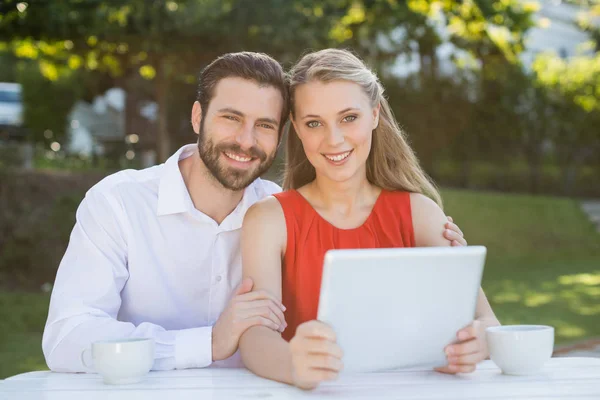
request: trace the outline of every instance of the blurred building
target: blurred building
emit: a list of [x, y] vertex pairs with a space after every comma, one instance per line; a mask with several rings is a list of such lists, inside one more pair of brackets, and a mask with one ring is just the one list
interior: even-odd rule
[[[129, 100], [124, 90], [120, 88], [112, 88], [103, 95], [96, 97], [92, 103], [78, 101], [74, 106], [69, 116], [70, 125], [68, 131], [69, 141], [66, 151], [88, 157], [93, 157], [97, 156], [115, 158], [125, 157], [130, 160], [138, 158], [142, 167], [154, 165], [156, 161], [155, 148], [157, 105], [152, 102], [141, 103]], [[127, 106], [133, 109], [127, 110]]]
[[24, 140], [25, 136], [25, 131], [23, 128], [23, 105], [21, 99], [21, 93], [22, 89], [20, 84], [16, 83], [0, 82], [0, 140]]
[[4, 82], [0, 82], [0, 166], [5, 165], [17, 165], [30, 170], [33, 166], [33, 146], [27, 140], [27, 131], [24, 126], [24, 107], [22, 101], [22, 87], [20, 83]]

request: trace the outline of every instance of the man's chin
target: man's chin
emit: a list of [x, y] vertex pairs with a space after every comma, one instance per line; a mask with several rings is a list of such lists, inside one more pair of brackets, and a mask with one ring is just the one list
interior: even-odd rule
[[242, 171], [238, 169], [230, 168], [224, 169], [224, 174], [220, 177], [219, 182], [227, 189], [235, 191], [239, 191], [244, 189], [250, 185], [255, 180], [260, 176], [255, 173], [258, 171]]

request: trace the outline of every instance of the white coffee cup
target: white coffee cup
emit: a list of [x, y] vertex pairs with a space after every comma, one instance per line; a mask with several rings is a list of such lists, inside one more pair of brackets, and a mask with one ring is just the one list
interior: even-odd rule
[[[86, 367], [94, 370], [102, 376], [106, 384], [128, 384], [140, 382], [150, 370], [153, 364], [155, 351], [154, 340], [150, 338], [127, 338], [94, 342], [90, 348], [86, 349], [82, 352], [81, 357], [83, 363]], [[91, 351], [92, 364], [90, 365], [86, 360]]]
[[501, 369], [504, 374], [511, 375], [530, 375], [538, 373], [546, 362], [551, 358], [553, 352], [554, 342], [554, 328], [550, 326], [538, 325], [508, 325], [486, 328], [488, 347], [492, 361]]

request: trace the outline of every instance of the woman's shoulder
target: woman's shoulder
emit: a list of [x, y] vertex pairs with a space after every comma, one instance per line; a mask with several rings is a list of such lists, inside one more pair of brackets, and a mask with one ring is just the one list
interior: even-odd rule
[[286, 237], [286, 226], [285, 217], [282, 208], [275, 195], [271, 195], [253, 204], [247, 211], [244, 217], [242, 228], [243, 236], [266, 236], [271, 238], [275, 241], [277, 239]]
[[283, 210], [279, 198], [282, 193], [275, 193], [260, 200], [253, 204], [247, 211], [244, 218], [244, 222], [255, 220], [264, 221], [264, 223], [268, 223], [273, 219], [277, 219], [279, 216], [283, 217]]
[[410, 192], [406, 192], [410, 198], [412, 208], [418, 210], [422, 210], [426, 212], [430, 212], [438, 210], [442, 211], [439, 206], [435, 201], [423, 194], [419, 193]]
[[279, 193], [273, 195], [274, 199], [276, 199], [286, 215], [287, 213], [295, 214], [304, 212], [309, 204], [308, 202], [302, 193], [302, 188], [298, 189], [289, 189]]
[[447, 221], [445, 214], [438, 204], [430, 198], [420, 193], [410, 193], [411, 211], [415, 236], [416, 246], [447, 246], [449, 242], [445, 240], [441, 234]]
[[423, 194], [411, 192], [409, 195], [410, 199], [411, 212], [414, 220], [421, 221], [428, 221], [440, 219], [440, 216], [444, 216], [443, 212], [439, 205], [435, 201]]
[[298, 192], [294, 189], [289, 189], [287, 190], [276, 193], [275, 193], [271, 196], [276, 199], [280, 202], [285, 201], [289, 201], [297, 196]]
[[287, 238], [285, 220], [281, 206], [275, 197], [271, 195], [253, 204], [246, 212], [242, 225], [242, 254], [252, 254], [256, 252], [262, 252], [269, 253], [271, 250], [279, 252], [284, 251]]
[[383, 189], [382, 193], [387, 201], [408, 203], [413, 209], [428, 211], [432, 211], [441, 208], [432, 199], [424, 195], [424, 194], [400, 190], [387, 190]]

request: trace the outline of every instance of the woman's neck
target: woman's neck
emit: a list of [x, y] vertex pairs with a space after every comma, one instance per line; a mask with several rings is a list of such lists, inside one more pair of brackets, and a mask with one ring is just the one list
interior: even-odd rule
[[315, 180], [306, 186], [308, 197], [317, 209], [333, 210], [337, 214], [350, 214], [356, 210], [366, 207], [372, 207], [381, 191], [381, 189], [371, 184], [366, 177], [366, 173], [358, 174], [348, 180], [341, 182], [332, 180], [317, 173]]

